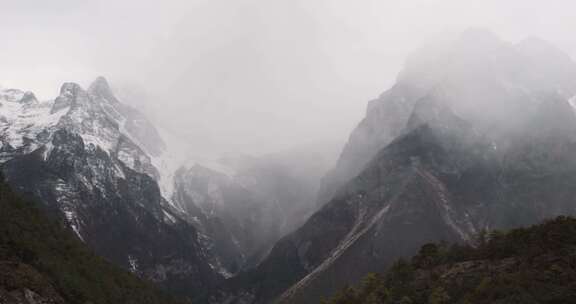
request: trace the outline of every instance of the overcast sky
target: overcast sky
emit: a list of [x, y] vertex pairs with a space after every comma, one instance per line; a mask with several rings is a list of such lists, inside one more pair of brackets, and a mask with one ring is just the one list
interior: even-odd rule
[[537, 36], [553, 42], [574, 57], [576, 53], [576, 2], [569, 0], [477, 0], [473, 1], [455, 0], [178, 0], [0, 0], [0, 85], [35, 91], [42, 99], [54, 98], [62, 81], [74, 81], [85, 85], [97, 75], [105, 75], [114, 86], [133, 98], [133, 102], [168, 128], [176, 131], [204, 153], [243, 152], [260, 154], [303, 144], [345, 139], [364, 114], [366, 102], [376, 97], [392, 84], [407, 55], [426, 42], [443, 33], [474, 27], [490, 28], [506, 40], [517, 41], [527, 36]]

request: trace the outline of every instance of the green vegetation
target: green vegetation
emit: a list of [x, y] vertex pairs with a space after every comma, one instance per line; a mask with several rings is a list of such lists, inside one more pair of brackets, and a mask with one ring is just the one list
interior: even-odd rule
[[48, 301], [41, 303], [79, 303], [83, 304], [116, 303], [176, 303], [173, 299], [159, 292], [148, 283], [142, 281], [126, 271], [121, 270], [95, 255], [81, 242], [55, 222], [48, 219], [30, 203], [22, 200], [10, 190], [4, 182], [0, 181], [0, 302], [10, 301], [2, 297], [9, 297], [16, 292], [30, 290]]
[[531, 227], [504, 231], [483, 232], [479, 235], [477, 246], [438, 244], [426, 244], [410, 261], [398, 260], [385, 275], [368, 274], [359, 286], [344, 288], [331, 299], [323, 302], [325, 304], [371, 304], [422, 303], [437, 304], [460, 303], [464, 304], [479, 303], [576, 303], [576, 218], [562, 216]]

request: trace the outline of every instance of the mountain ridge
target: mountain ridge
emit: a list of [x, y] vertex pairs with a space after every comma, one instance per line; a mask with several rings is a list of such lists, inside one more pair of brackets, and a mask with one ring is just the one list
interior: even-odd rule
[[3, 117], [5, 139], [1, 151], [4, 156], [2, 170], [9, 184], [28, 199], [35, 202], [50, 214], [60, 219], [82, 240], [97, 253], [113, 263], [174, 293], [194, 298], [199, 296], [220, 278], [201, 245], [196, 228], [182, 218], [177, 207], [169, 200], [164, 198], [158, 183], [165, 175], [153, 165], [154, 154], [143, 143], [157, 146], [156, 152], [161, 152], [164, 144], [150, 129], [156, 129], [138, 111], [122, 104], [113, 96], [105, 79], [99, 77], [87, 92], [76, 83], [66, 83], [62, 85], [59, 96], [53, 101], [35, 104], [20, 104], [8, 99], [0, 100], [0, 113]]
[[[476, 31], [466, 33], [454, 42], [445, 45], [446, 49], [423, 54], [424, 58], [412, 57], [399, 77], [398, 82], [377, 101], [370, 102], [366, 117], [352, 133], [333, 172], [328, 175], [319, 199], [319, 210], [300, 228], [277, 243], [269, 255], [257, 268], [234, 279], [216, 296], [233, 303], [304, 303], [316, 301], [347, 284], [352, 284], [371, 271], [384, 271], [395, 259], [413, 254], [423, 243], [444, 240], [450, 242], [472, 243], [477, 232], [483, 229], [510, 228], [532, 224], [557, 215], [576, 213], [575, 193], [570, 184], [576, 183], [576, 168], [573, 156], [576, 152], [576, 115], [569, 101], [576, 93], [576, 64], [561, 56], [546, 61], [557, 63], [546, 70], [546, 78], [541, 77], [543, 67], [530, 59], [531, 49], [502, 41], [495, 36]], [[557, 56], [548, 50], [545, 55]]]

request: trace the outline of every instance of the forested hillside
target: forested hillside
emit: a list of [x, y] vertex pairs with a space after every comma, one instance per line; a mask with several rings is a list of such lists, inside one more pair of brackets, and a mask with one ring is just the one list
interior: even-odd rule
[[178, 303], [173, 299], [164, 295], [149, 284], [140, 280], [131, 274], [116, 267], [95, 255], [80, 241], [58, 224], [47, 218], [29, 202], [24, 201], [14, 194], [4, 182], [0, 180], [0, 303], [51, 303], [55, 304], [66, 303], [90, 303], [94, 304], [115, 303], [132, 303], [136, 304], [155, 303]]
[[428, 303], [433, 304], [466, 303], [485, 304], [492, 303], [576, 303], [576, 218], [562, 216], [531, 227], [480, 234], [477, 246], [437, 243], [430, 243], [422, 246], [418, 254], [410, 260], [398, 260], [385, 275], [372, 273], [366, 276], [360, 286], [344, 288], [330, 300], [322, 302], [326, 304], [357, 304]]

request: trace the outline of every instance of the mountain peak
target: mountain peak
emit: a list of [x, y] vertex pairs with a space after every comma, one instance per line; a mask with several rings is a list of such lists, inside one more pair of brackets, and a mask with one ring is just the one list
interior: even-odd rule
[[99, 76], [93, 81], [88, 90], [89, 93], [95, 96], [106, 99], [109, 101], [114, 102], [119, 102], [115, 96], [108, 82], [105, 77], [101, 76]]
[[67, 82], [62, 85], [60, 90], [60, 94], [55, 100], [50, 113], [54, 113], [62, 109], [66, 108], [70, 106], [74, 103], [78, 96], [86, 93], [80, 85], [76, 83], [71, 82]]
[[64, 95], [68, 96], [72, 96], [76, 95], [79, 91], [83, 90], [81, 86], [79, 84], [72, 82], [67, 82], [63, 84], [60, 89], [60, 96]]
[[33, 103], [38, 102], [38, 101], [34, 93], [29, 91], [28, 91], [26, 92], [25, 92], [20, 100], [21, 103]]
[[37, 100], [35, 96], [32, 92], [28, 91], [25, 92], [17, 89], [0, 89], [0, 99], [2, 99], [13, 102], [24, 103], [33, 103], [37, 102]]
[[91, 84], [89, 88], [89, 91], [96, 90], [106, 90], [110, 91], [111, 90], [108, 82], [106, 78], [102, 76], [98, 76]]

